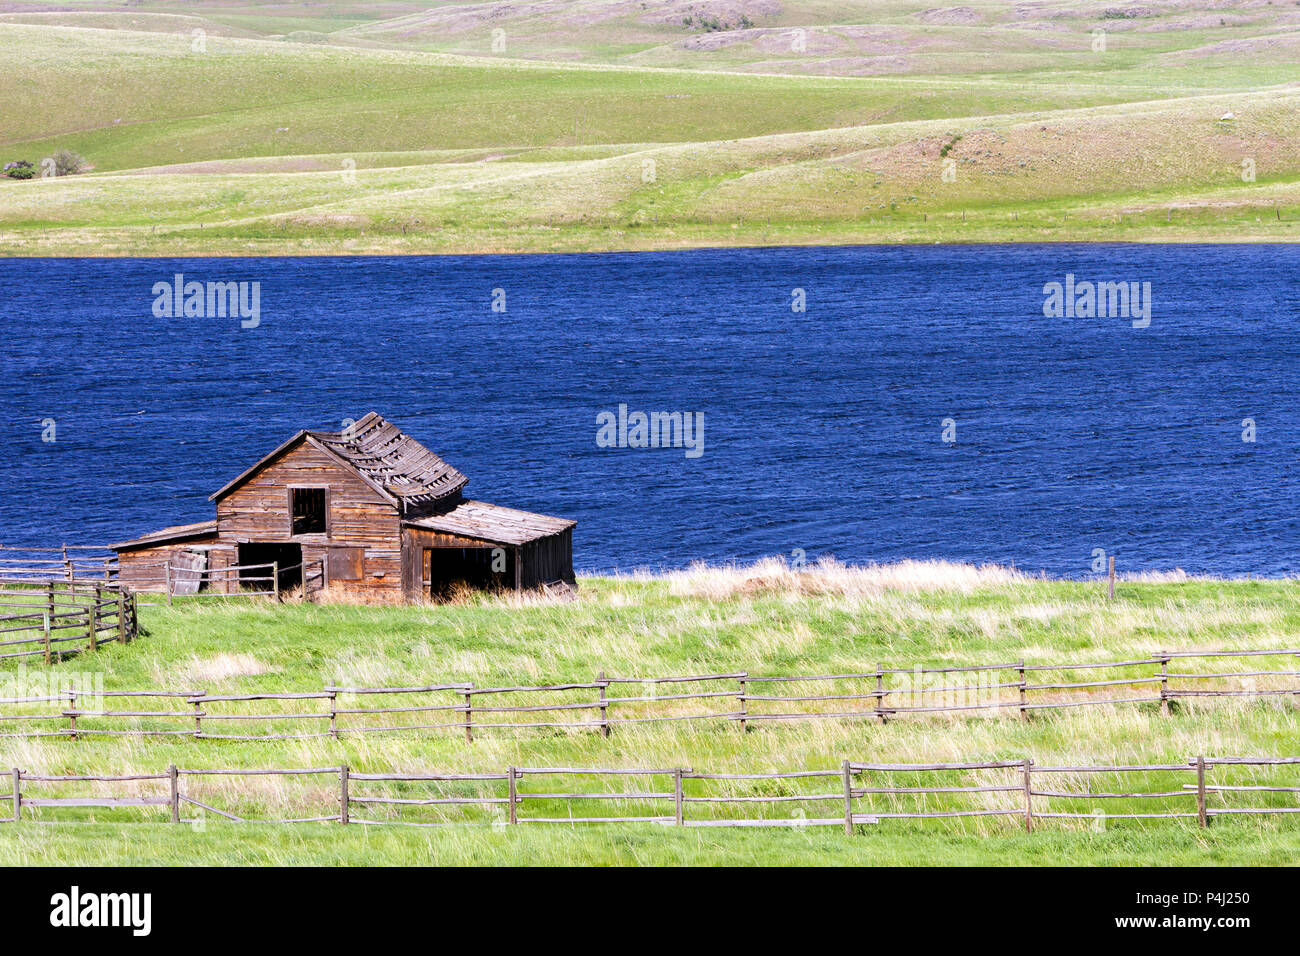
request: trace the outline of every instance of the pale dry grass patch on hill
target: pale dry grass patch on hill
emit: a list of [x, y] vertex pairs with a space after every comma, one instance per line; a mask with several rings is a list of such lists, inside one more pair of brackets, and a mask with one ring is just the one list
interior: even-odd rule
[[236, 678], [260, 675], [268, 672], [269, 667], [250, 652], [225, 652], [202, 658], [194, 657], [173, 670], [169, 669], [166, 674], [168, 678], [178, 681], [187, 688], [205, 688], [210, 683], [221, 683]]
[[859, 566], [847, 565], [833, 559], [823, 559], [804, 567], [793, 567], [784, 558], [766, 558], [749, 565], [712, 566], [697, 564], [684, 571], [670, 572], [665, 577], [673, 594], [717, 601], [739, 596], [780, 593], [807, 596], [874, 596], [889, 591], [953, 591], [968, 593], [976, 589], [1009, 585], [1027, 580], [1024, 575], [1012, 569], [994, 565], [978, 566], [953, 562], [906, 560], [894, 563]]

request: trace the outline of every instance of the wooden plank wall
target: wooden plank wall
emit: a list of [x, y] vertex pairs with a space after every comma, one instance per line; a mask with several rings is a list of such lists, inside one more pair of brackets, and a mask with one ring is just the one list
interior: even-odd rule
[[560, 534], [534, 541], [523, 546], [523, 562], [521, 582], [524, 589], [536, 587], [544, 583], [560, 580], [576, 585], [572, 562], [572, 529], [567, 529]]
[[[233, 560], [238, 541], [300, 542], [304, 561], [326, 560], [331, 547], [350, 547], [364, 549], [361, 580], [332, 582], [331, 586], [343, 591], [400, 597], [403, 591], [402, 528], [396, 508], [356, 475], [341, 467], [333, 457], [305, 443], [279, 457], [217, 503], [220, 542], [230, 546], [229, 556]], [[290, 536], [289, 487], [296, 485], [328, 488], [328, 534]]]
[[428, 596], [430, 588], [429, 565], [425, 552], [426, 548], [470, 548], [493, 547], [489, 542], [426, 529], [407, 527], [402, 531], [403, 571], [403, 594], [408, 601], [418, 601]]
[[[403, 577], [405, 598], [412, 601], [427, 597], [430, 587], [428, 562], [425, 553], [426, 548], [485, 548], [502, 547], [514, 558], [515, 546], [494, 544], [487, 541], [424, 529], [407, 527], [403, 532]], [[572, 537], [571, 529], [550, 537], [527, 543], [519, 548], [522, 567], [520, 582], [523, 588], [534, 588], [546, 582], [561, 580], [576, 584], [572, 563]]]
[[[118, 582], [138, 590], [161, 590], [165, 587], [166, 577], [164, 566], [183, 552], [200, 547], [212, 547], [216, 541], [215, 537], [162, 543], [157, 545], [121, 552], [119, 556]], [[214, 555], [210, 555], [210, 566]]]

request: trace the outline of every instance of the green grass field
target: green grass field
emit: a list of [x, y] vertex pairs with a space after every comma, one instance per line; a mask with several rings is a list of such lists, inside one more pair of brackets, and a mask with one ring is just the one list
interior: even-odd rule
[[[367, 686], [470, 680], [478, 686], [592, 679], [596, 673], [645, 677], [746, 670], [752, 674], [840, 673], [883, 665], [1004, 663], [1009, 660], [1095, 662], [1181, 649], [1294, 647], [1300, 600], [1293, 581], [1122, 581], [1113, 605], [1097, 583], [1045, 581], [943, 566], [871, 574], [817, 571], [766, 576], [696, 571], [663, 578], [583, 579], [577, 602], [481, 597], [448, 606], [402, 607], [275, 605], [243, 599], [141, 606], [146, 634], [136, 642], [52, 666], [60, 681], [79, 671], [102, 672], [105, 690], [199, 686], [211, 693], [318, 689], [331, 681]], [[617, 726], [609, 739], [587, 729], [481, 731], [471, 745], [458, 730], [269, 742], [91, 737], [2, 741], [0, 766], [55, 774], [157, 772], [171, 763], [190, 768], [330, 767], [345, 762], [356, 772], [417, 771], [487, 773], [507, 767], [689, 767], [713, 773], [837, 769], [844, 758], [889, 763], [1035, 758], [1039, 764], [1183, 762], [1193, 755], [1295, 755], [1300, 711], [1284, 697], [1183, 702], [1164, 718], [1156, 705], [1118, 705], [1045, 712], [1031, 718], [908, 715], [881, 726], [873, 720], [774, 722], [741, 733], [732, 721]], [[660, 825], [461, 827], [429, 830], [312, 824], [253, 826], [207, 816], [202, 826], [157, 824], [165, 809], [36, 809], [29, 816], [81, 821], [60, 826], [0, 825], [0, 863], [246, 863], [1001, 864], [1286, 864], [1294, 861], [1300, 838], [1295, 816], [1220, 818], [1206, 831], [1189, 821], [1049, 821], [1027, 836], [1015, 817], [914, 821], [886, 820], [849, 838], [839, 829], [680, 831]], [[329, 806], [336, 779], [220, 778], [191, 783], [207, 802], [248, 816], [305, 815]], [[1116, 789], [1120, 776], [1068, 780], [1076, 788]], [[437, 808], [425, 819], [495, 821]], [[776, 793], [739, 782], [728, 793]], [[1263, 780], [1244, 771], [1227, 779], [1249, 785]], [[613, 801], [601, 811], [648, 812]], [[27, 680], [47, 672], [39, 663], [20, 672]], [[587, 788], [617, 788], [626, 782], [598, 781]], [[563, 809], [540, 801], [529, 814]], [[0, 678], [21, 676], [9, 661]], [[953, 805], [937, 795], [928, 810]]]
[[[0, 252], [11, 254], [210, 254], [563, 251], [809, 243], [1118, 240], [1129, 241], [1292, 240], [1300, 223], [1300, 129], [1297, 10], [1286, 4], [1225, 6], [1197, 0], [1129, 11], [1089, 2], [1066, 8], [998, 3], [934, 9], [919, 3], [688, 4], [638, 8], [611, 0], [588, 0], [565, 8], [451, 3], [323, 4], [292, 18], [260, 5], [141, 3], [130, 10], [87, 2], [72, 12], [38, 3], [0, 17], [0, 64], [13, 77], [0, 116], [3, 160], [39, 161], [61, 147], [82, 153], [94, 169], [76, 176], [0, 182]], [[499, 28], [505, 49], [491, 49]]]

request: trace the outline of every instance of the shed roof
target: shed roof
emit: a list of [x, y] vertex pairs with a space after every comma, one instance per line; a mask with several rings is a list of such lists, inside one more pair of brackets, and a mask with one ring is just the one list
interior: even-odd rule
[[268, 463], [304, 439], [338, 459], [384, 496], [392, 501], [416, 505], [430, 504], [457, 494], [468, 481], [467, 477], [424, 446], [374, 412], [369, 412], [356, 421], [352, 428], [342, 432], [301, 431], [211, 496], [214, 501], [231, 492]]
[[197, 523], [165, 528], [128, 541], [110, 544], [109, 549], [118, 551], [167, 543], [174, 541], [215, 536], [218, 532], [216, 519]]
[[496, 544], [519, 545], [558, 534], [575, 526], [575, 521], [527, 512], [472, 500], [464, 500], [448, 511], [403, 522], [406, 526], [476, 538]]

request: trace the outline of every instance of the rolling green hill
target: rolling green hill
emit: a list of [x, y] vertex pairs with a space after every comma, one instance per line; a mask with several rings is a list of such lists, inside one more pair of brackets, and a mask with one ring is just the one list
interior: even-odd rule
[[[704, 3], [662, 6], [591, 0], [575, 4], [325, 4], [288, 23], [258, 5], [152, 3], [51, 13], [42, 3], [0, 16], [0, 64], [14, 77], [0, 112], [0, 157], [38, 163], [59, 148], [84, 154], [91, 169], [77, 176], [0, 182], [0, 250], [12, 254], [531, 251], [836, 242], [1051, 240], [1291, 240], [1300, 219], [1299, 9], [1280, 5], [1221, 7], [1204, 0], [1151, 7], [980, 4], [950, 8], [852, 3]], [[490, 50], [494, 29], [506, 30], [504, 50]], [[805, 51], [791, 57], [796, 29]]]

